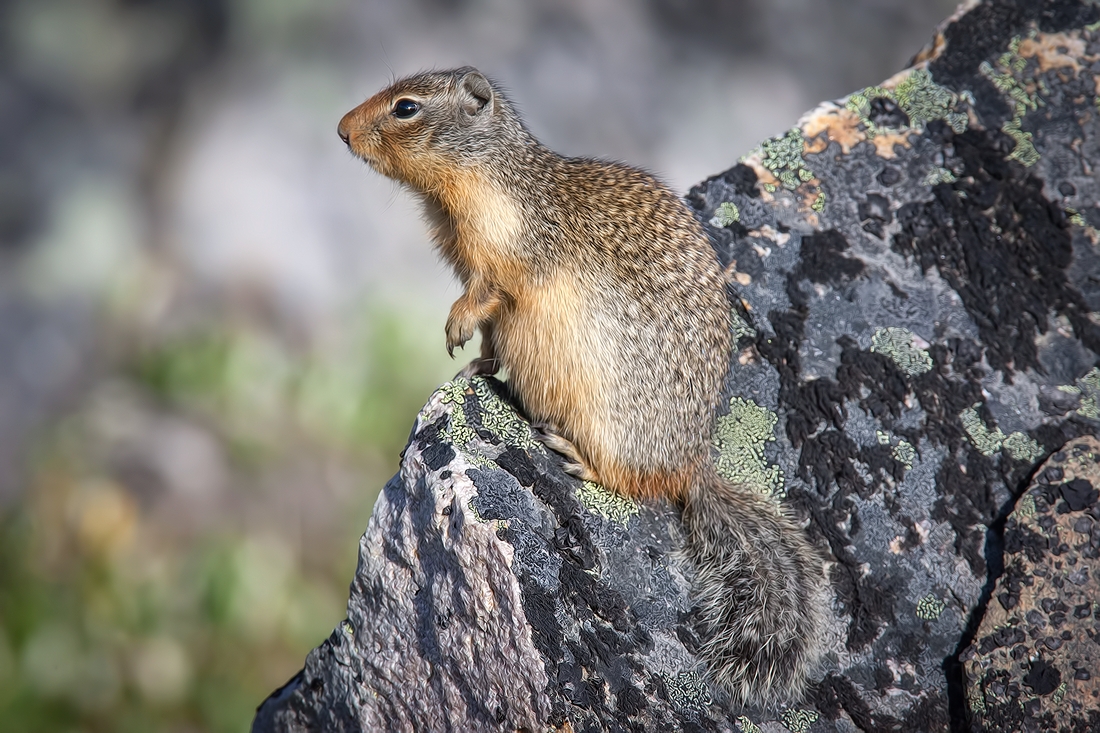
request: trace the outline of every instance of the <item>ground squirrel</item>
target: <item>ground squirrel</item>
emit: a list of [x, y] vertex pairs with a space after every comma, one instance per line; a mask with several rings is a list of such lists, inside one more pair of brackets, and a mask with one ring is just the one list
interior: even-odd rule
[[466, 290], [451, 308], [445, 331], [449, 353], [482, 330], [482, 354], [462, 372], [468, 376], [506, 370], [509, 384], [549, 447], [565, 456], [567, 471], [637, 500], [665, 497], [683, 506], [688, 550], [696, 568], [693, 595], [700, 609], [701, 653], [715, 679], [741, 704], [766, 704], [797, 699], [821, 651], [823, 564], [801, 529], [771, 500], [720, 478], [711, 459], [712, 426], [731, 352], [731, 310], [722, 269], [702, 227], [678, 197], [649, 174], [624, 164], [560, 156], [537, 142], [498, 87], [472, 67], [455, 70], [423, 73], [396, 82], [344, 116], [337, 132], [353, 152], [379, 172], [408, 186], [422, 201], [436, 246], [456, 271]]

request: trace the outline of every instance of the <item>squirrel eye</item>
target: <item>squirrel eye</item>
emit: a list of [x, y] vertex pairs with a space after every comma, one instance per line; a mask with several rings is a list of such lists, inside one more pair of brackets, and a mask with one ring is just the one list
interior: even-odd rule
[[415, 101], [408, 99], [399, 99], [394, 106], [392, 114], [396, 117], [402, 119], [406, 119], [415, 115], [420, 109], [420, 105]]

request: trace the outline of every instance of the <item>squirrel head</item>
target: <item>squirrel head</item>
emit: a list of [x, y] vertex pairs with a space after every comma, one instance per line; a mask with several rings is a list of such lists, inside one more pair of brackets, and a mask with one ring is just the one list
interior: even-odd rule
[[490, 155], [504, 128], [523, 128], [507, 101], [487, 78], [472, 66], [453, 70], [425, 72], [399, 80], [344, 115], [338, 126], [338, 134], [352, 152], [382, 174], [406, 184], [418, 191], [427, 193], [447, 184], [450, 178], [464, 167], [477, 164]]

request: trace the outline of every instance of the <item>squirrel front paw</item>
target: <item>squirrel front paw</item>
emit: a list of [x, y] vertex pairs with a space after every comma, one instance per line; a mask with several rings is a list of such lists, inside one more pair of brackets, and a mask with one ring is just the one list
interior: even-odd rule
[[449, 316], [445, 327], [446, 337], [446, 347], [449, 355], [454, 358], [453, 352], [455, 348], [464, 346], [473, 336], [479, 322], [467, 311], [458, 309], [458, 303], [456, 303]]

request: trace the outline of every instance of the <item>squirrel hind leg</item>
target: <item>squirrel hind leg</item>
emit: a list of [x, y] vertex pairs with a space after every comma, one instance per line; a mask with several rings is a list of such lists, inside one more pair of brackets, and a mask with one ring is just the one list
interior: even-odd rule
[[468, 379], [477, 376], [491, 376], [497, 374], [500, 368], [499, 360], [495, 358], [486, 358], [482, 357], [473, 360], [466, 365], [456, 376]]
[[546, 422], [539, 422], [532, 425], [533, 429], [542, 443], [547, 447], [565, 458], [563, 469], [569, 474], [582, 480], [597, 483], [602, 483], [597, 473], [583, 458], [573, 442], [562, 436], [555, 426]]

